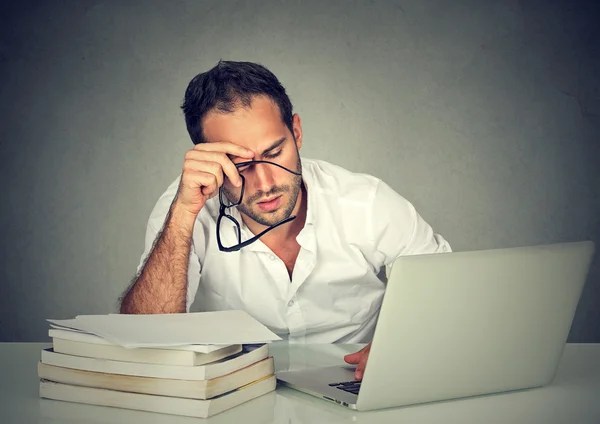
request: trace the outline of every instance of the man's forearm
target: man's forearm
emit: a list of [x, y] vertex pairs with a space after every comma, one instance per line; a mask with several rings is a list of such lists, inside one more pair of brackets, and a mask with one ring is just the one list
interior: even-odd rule
[[163, 229], [157, 238], [155, 244], [137, 278], [121, 302], [120, 313], [138, 314], [179, 313], [186, 311], [187, 285], [188, 268], [191, 242], [195, 217], [179, 210], [174, 202], [165, 221]]

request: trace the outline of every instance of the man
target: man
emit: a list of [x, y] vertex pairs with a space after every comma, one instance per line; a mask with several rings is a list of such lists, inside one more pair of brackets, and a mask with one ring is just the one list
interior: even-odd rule
[[[158, 200], [148, 222], [145, 251], [135, 280], [122, 300], [121, 313], [178, 313], [188, 311], [195, 300], [201, 310], [243, 309], [281, 336], [293, 342], [366, 342], [371, 340], [385, 287], [378, 277], [379, 272], [401, 255], [441, 252], [450, 252], [450, 245], [424, 221], [409, 202], [376, 177], [353, 173], [326, 162], [299, 158], [303, 135], [300, 117], [292, 112], [292, 106], [284, 88], [270, 71], [255, 63], [220, 61], [214, 68], [195, 77], [186, 90], [183, 107], [187, 128], [195, 147], [186, 153], [182, 173]], [[356, 378], [361, 379], [368, 355], [370, 343], [364, 350], [345, 357], [346, 362], [357, 364]]]

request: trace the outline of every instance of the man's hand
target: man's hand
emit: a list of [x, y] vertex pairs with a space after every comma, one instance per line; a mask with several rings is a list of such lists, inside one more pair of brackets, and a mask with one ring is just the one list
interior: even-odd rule
[[228, 155], [249, 159], [255, 157], [253, 152], [230, 142], [216, 142], [196, 145], [192, 150], [186, 152], [183, 170], [177, 194], [171, 206], [163, 228], [156, 238], [153, 248], [138, 276], [123, 298], [119, 312], [128, 314], [182, 313], [186, 311], [189, 259], [194, 223], [198, 214], [208, 199], [215, 196], [226, 177], [235, 185], [241, 185], [241, 178], [234, 164]]
[[368, 358], [371, 346], [371, 342], [369, 344], [359, 351], [355, 353], [349, 354], [344, 357], [345, 361], [350, 364], [357, 364], [357, 367], [355, 371], [355, 378], [358, 380], [362, 380], [363, 375], [364, 371]]
[[241, 179], [233, 162], [229, 159], [228, 155], [249, 159], [254, 158], [254, 152], [229, 142], [215, 142], [197, 144], [193, 149], [186, 152], [182, 175], [176, 198], [176, 203], [195, 218], [207, 200], [215, 196], [226, 177], [236, 186], [241, 186]]

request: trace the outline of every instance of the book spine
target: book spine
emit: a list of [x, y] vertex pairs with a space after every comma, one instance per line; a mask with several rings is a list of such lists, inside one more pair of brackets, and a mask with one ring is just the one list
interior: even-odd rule
[[95, 335], [83, 332], [71, 331], [51, 328], [48, 333], [51, 338], [55, 338], [74, 341], [89, 343], [110, 345], [113, 344], [100, 337]]
[[168, 414], [204, 418], [212, 416], [275, 390], [276, 386], [276, 377], [272, 375], [247, 386], [214, 399], [207, 400], [189, 399], [123, 392], [111, 390], [69, 385], [41, 379], [39, 386], [39, 397], [44, 398], [93, 405], [105, 406]]
[[164, 378], [184, 380], [203, 380], [207, 379], [205, 366], [186, 366], [172, 365], [150, 364], [118, 361], [98, 358], [84, 357], [69, 355], [55, 352], [48, 350], [42, 350], [41, 361], [45, 364], [80, 370], [99, 372], [112, 374], [129, 375], [143, 377]]
[[194, 366], [196, 359], [196, 353], [188, 351], [177, 351], [146, 348], [132, 349], [126, 349], [120, 346], [112, 345], [95, 344], [55, 338], [53, 344], [55, 352], [79, 356], [107, 359], [126, 362]]
[[116, 391], [112, 390], [73, 386], [40, 379], [39, 396], [44, 398], [93, 405], [106, 406], [176, 415], [189, 416], [207, 419], [211, 400], [202, 400], [160, 396]]

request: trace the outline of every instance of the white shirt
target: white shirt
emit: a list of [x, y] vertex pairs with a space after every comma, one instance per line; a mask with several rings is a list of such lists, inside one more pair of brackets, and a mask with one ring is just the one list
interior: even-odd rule
[[[307, 212], [305, 226], [296, 238], [301, 248], [293, 270], [291, 281], [285, 265], [270, 249], [259, 240], [237, 252], [220, 252], [216, 238], [216, 225], [219, 209], [218, 196], [208, 200], [196, 219], [188, 271], [187, 312], [195, 300], [199, 311], [238, 309], [246, 311], [281, 337], [292, 342], [323, 343], [357, 343], [371, 340], [386, 285], [377, 276], [383, 267], [391, 264], [398, 256], [427, 253], [450, 252], [451, 248], [443, 237], [435, 233], [416, 211], [412, 204], [379, 179], [369, 175], [353, 173], [327, 162], [302, 158], [303, 179], [307, 193]], [[178, 177], [159, 199], [150, 216], [139, 271], [163, 223], [179, 184]], [[231, 223], [231, 232], [225, 231], [220, 235], [225, 246], [238, 243]], [[252, 236], [236, 209], [232, 207], [231, 214], [239, 221], [246, 239]]]

